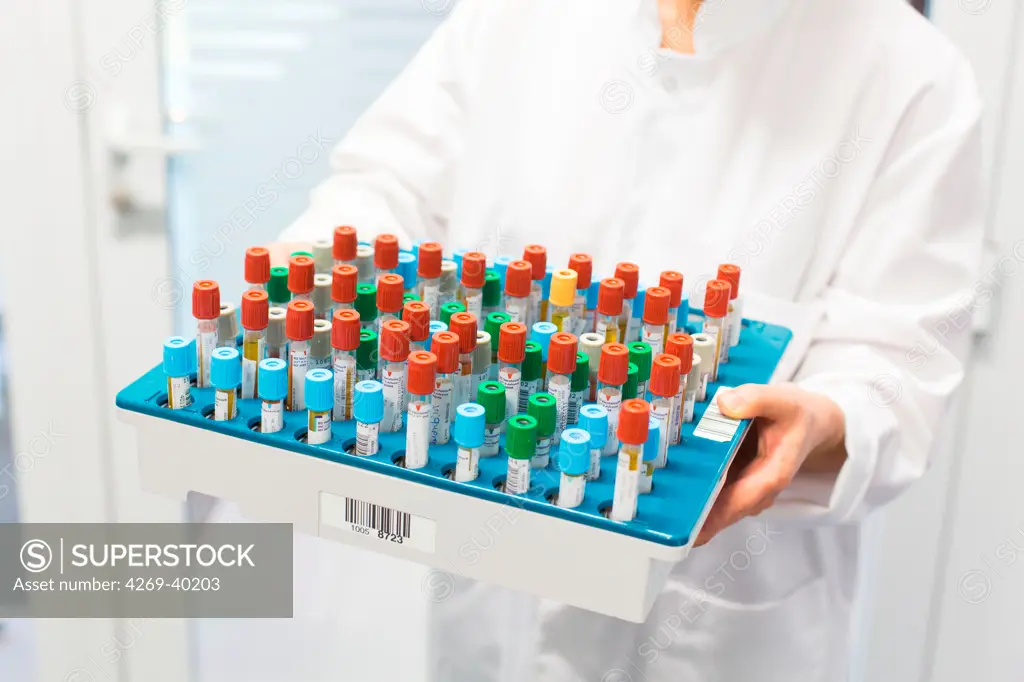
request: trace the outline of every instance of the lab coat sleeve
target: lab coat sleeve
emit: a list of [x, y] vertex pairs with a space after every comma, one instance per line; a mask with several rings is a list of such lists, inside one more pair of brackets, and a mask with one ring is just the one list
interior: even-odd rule
[[958, 60], [951, 74], [921, 94], [901, 118], [832, 277], [822, 296], [824, 316], [794, 380], [805, 389], [829, 396], [845, 414], [847, 459], [836, 477], [800, 473], [780, 501], [782, 509], [818, 523], [847, 523], [890, 501], [924, 474], [947, 416], [952, 394], [962, 381], [971, 333], [972, 308], [986, 295], [986, 282], [980, 266], [983, 237], [982, 149], [979, 126], [981, 109], [971, 69]]
[[280, 236], [283, 241], [304, 241], [329, 237], [334, 227], [345, 224], [356, 227], [362, 240], [384, 232], [396, 234], [405, 247], [412, 240], [427, 238], [444, 242], [451, 200], [453, 174], [462, 148], [467, 102], [479, 59], [474, 47], [483, 37], [483, 24], [497, 3], [490, 0], [462, 0], [409, 64], [359, 120], [330, 154], [331, 176], [312, 190], [310, 207]]

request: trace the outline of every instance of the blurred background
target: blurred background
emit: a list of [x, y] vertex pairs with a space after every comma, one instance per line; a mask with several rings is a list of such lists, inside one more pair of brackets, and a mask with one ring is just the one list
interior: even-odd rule
[[[184, 521], [189, 508], [139, 490], [133, 431], [115, 421], [114, 393], [157, 361], [159, 345], [170, 333], [190, 333], [190, 283], [197, 278], [216, 278], [230, 301], [240, 296], [243, 247], [270, 241], [305, 208], [308, 192], [327, 172], [327, 153], [450, 11], [455, 0], [28, 0], [5, 3], [0, 24], [0, 82], [7, 97], [0, 111], [0, 238], [0, 521]], [[986, 161], [991, 190], [987, 264], [974, 320], [976, 351], [957, 408], [951, 412], [934, 464], [925, 481], [871, 521], [851, 680], [915, 682], [1018, 682], [1024, 678], [1024, 651], [1019, 642], [1024, 601], [1024, 469], [1013, 381], [1024, 377], [1024, 277], [1015, 276], [1024, 264], [1024, 196], [1013, 189], [1024, 174], [1024, 5], [1012, 0], [934, 0], [922, 9], [972, 60], [986, 104]], [[194, 682], [423, 680], [429, 595], [420, 588], [425, 568], [300, 536], [295, 557], [296, 618], [288, 621], [80, 620], [8, 620], [0, 623], [0, 679], [18, 682], [65, 682], [179, 680]], [[221, 506], [216, 520], [239, 520], [233, 509]]]

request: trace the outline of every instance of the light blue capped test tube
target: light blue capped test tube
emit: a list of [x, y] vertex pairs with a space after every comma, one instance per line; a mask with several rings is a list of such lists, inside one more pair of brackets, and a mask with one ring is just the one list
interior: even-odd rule
[[232, 419], [236, 416], [236, 405], [238, 390], [241, 383], [241, 357], [237, 349], [233, 347], [221, 347], [215, 349], [211, 356], [211, 383], [215, 390], [215, 399], [213, 417], [215, 421], [226, 421]]
[[631, 311], [631, 317], [629, 325], [629, 334], [625, 343], [641, 340], [641, 331], [643, 327], [643, 316], [646, 297], [646, 287], [642, 283], [638, 285], [637, 293], [633, 301]]
[[499, 255], [494, 260], [494, 269], [498, 272], [501, 284], [501, 291], [504, 293], [506, 274], [509, 263], [516, 259], [506, 255]]
[[547, 382], [547, 363], [551, 336], [559, 331], [557, 326], [549, 322], [540, 321], [533, 324], [530, 330], [529, 340], [536, 342], [540, 346], [542, 361], [542, 386], [546, 386]]
[[379, 450], [379, 434], [380, 424], [384, 416], [384, 407], [383, 386], [379, 381], [368, 380], [356, 383], [355, 390], [353, 415], [356, 422], [356, 441], [354, 454], [361, 456], [367, 456], [376, 455]]
[[638, 493], [648, 493], [652, 490], [654, 466], [658, 454], [661, 436], [660, 421], [652, 416], [649, 421], [648, 437], [646, 442], [643, 447], [641, 469], [638, 488]]
[[439, 320], [432, 320], [429, 325], [429, 334], [425, 344], [425, 350], [431, 353], [432, 342], [434, 334], [440, 332], [448, 331], [448, 326], [443, 322]]
[[[679, 332], [686, 333], [690, 333], [689, 328], [690, 307], [689, 294], [684, 291], [682, 295], [677, 317], [677, 327]], [[700, 331], [699, 329], [694, 331], [695, 334]]]
[[584, 498], [586, 482], [590, 464], [590, 435], [586, 430], [579, 428], [570, 428], [562, 431], [557, 458], [558, 467], [561, 472], [557, 506], [565, 508], [574, 508], [579, 506]]
[[287, 361], [277, 358], [267, 358], [259, 361], [257, 384], [258, 396], [262, 402], [260, 429], [261, 433], [275, 433], [283, 429], [283, 403], [288, 391]]
[[182, 409], [192, 404], [191, 391], [191, 376], [196, 370], [196, 360], [195, 339], [188, 339], [178, 336], [166, 339], [163, 349], [163, 370], [167, 377], [168, 407], [172, 409]]
[[596, 328], [597, 305], [600, 286], [600, 280], [594, 277], [587, 292], [586, 301], [586, 323], [585, 332], [593, 332]]
[[397, 273], [403, 278], [403, 287], [405, 293], [415, 292], [417, 288], [417, 259], [414, 253], [407, 251], [402, 251], [399, 253]]
[[483, 446], [485, 435], [485, 408], [477, 403], [465, 403], [457, 407], [454, 428], [453, 437], [458, 447], [457, 461], [454, 476], [455, 480], [464, 482], [475, 480], [479, 474], [479, 449]]
[[585, 430], [590, 437], [589, 445], [590, 451], [590, 465], [587, 475], [587, 480], [596, 480], [600, 474], [600, 463], [603, 448], [607, 442], [609, 426], [608, 412], [603, 406], [591, 404], [583, 406], [580, 410], [579, 421], [579, 427]]
[[332, 434], [332, 412], [334, 405], [334, 389], [333, 372], [324, 368], [316, 368], [306, 372], [304, 379], [304, 385], [308, 420], [307, 443], [316, 445], [330, 442]]
[[453, 251], [451, 260], [455, 262], [457, 266], [457, 276], [461, 282], [462, 268], [463, 256], [470, 251], [469, 249], [461, 248]]

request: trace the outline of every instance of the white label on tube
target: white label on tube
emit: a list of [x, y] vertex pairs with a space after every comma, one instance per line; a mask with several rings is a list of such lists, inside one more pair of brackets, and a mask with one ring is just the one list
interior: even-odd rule
[[310, 356], [309, 369], [331, 369], [331, 358], [328, 354], [328, 356], [319, 357], [315, 356]]
[[261, 413], [261, 433], [275, 433], [279, 431], [283, 428], [283, 405], [282, 401], [263, 401]]
[[475, 396], [471, 396], [470, 392], [473, 377], [471, 360], [460, 360], [460, 366], [455, 375], [455, 380], [453, 402], [456, 407], [465, 403], [475, 401]]
[[723, 390], [728, 391], [729, 387], [722, 386], [709, 401], [708, 406], [694, 431], [694, 436], [719, 442], [727, 442], [731, 441], [739, 427], [741, 422], [725, 416], [720, 411], [718, 405], [718, 396]]
[[604, 387], [598, 390], [598, 404], [606, 410], [608, 414], [608, 434], [606, 443], [603, 449], [603, 455], [612, 455], [616, 453], [618, 449], [617, 429], [619, 418], [619, 411], [621, 404], [621, 391], [617, 388], [612, 388]]
[[215, 397], [215, 405], [214, 416], [215, 420], [220, 421], [230, 420], [234, 417], [233, 410], [233, 392], [217, 390]]
[[298, 350], [290, 349], [289, 354], [289, 359], [291, 383], [291, 387], [289, 409], [293, 411], [301, 411], [305, 409], [304, 387], [305, 381], [305, 375], [308, 368], [308, 350]]
[[652, 462], [641, 462], [640, 467], [640, 475], [638, 481], [638, 493], [651, 493], [653, 482], [653, 474], [654, 468]]
[[406, 444], [405, 465], [407, 469], [419, 469], [427, 465], [428, 459], [428, 450], [430, 438], [430, 404], [422, 401], [409, 402], [406, 424]]
[[354, 387], [356, 376], [356, 359], [350, 355], [339, 355], [334, 360], [333, 366], [334, 374], [334, 405], [333, 420], [338, 421], [344, 421], [352, 418], [352, 410], [354, 406]]
[[[242, 362], [242, 390], [241, 397], [244, 399], [251, 399], [256, 397], [256, 388], [258, 368], [258, 364], [265, 356], [265, 339], [261, 337], [257, 340], [256, 349], [256, 358], [243, 357]], [[248, 344], [249, 343], [243, 343], [243, 351]]]
[[445, 444], [449, 441], [452, 407], [452, 395], [453, 387], [452, 382], [448, 375], [437, 375], [435, 382], [435, 386], [432, 398], [431, 415], [431, 444]]
[[487, 371], [472, 374], [470, 384], [469, 391], [466, 402], [475, 402], [477, 398], [480, 384], [488, 380]]
[[504, 366], [499, 370], [498, 379], [503, 385], [505, 389], [506, 409], [505, 419], [513, 417], [519, 412], [520, 404], [520, 394], [521, 372], [518, 368], [511, 366]]
[[355, 454], [361, 456], [371, 456], [377, 454], [379, 446], [379, 424], [375, 423], [365, 423], [357, 421], [356, 430], [356, 450]]
[[569, 405], [571, 397], [571, 386], [569, 377], [564, 375], [554, 375], [549, 382], [548, 387], [548, 392], [555, 398], [556, 410], [556, 415], [555, 430], [553, 439], [556, 446], [560, 441], [560, 434], [567, 427], [569, 414]]
[[570, 397], [567, 423], [569, 427], [576, 426], [579, 420], [579, 413], [584, 401], [584, 390], [571, 392]]
[[212, 356], [212, 352], [216, 349], [218, 342], [218, 332], [215, 330], [207, 332], [201, 332], [197, 334], [197, 387], [204, 388], [211, 386], [210, 379], [210, 371]]
[[522, 299], [515, 298], [506, 298], [506, 312], [510, 317], [510, 322], [516, 322], [525, 323], [527, 311]]
[[697, 392], [696, 390], [686, 391], [683, 405], [682, 420], [683, 423], [691, 423], [694, 418], [694, 411]]
[[538, 378], [533, 380], [521, 381], [519, 396], [519, 413], [526, 413], [529, 399], [535, 393], [539, 392], [542, 379]]
[[310, 412], [308, 418], [308, 424], [307, 443], [312, 444], [323, 444], [331, 441], [331, 414], [328, 410], [320, 413]]
[[659, 422], [659, 426], [662, 436], [659, 440], [659, 446], [657, 455], [654, 461], [654, 468], [663, 468], [667, 463], [667, 450], [670, 438], [665, 436], [669, 433], [673, 415], [679, 412], [674, 409], [675, 401], [673, 400], [670, 405], [658, 404], [652, 407], [652, 416]]
[[707, 389], [710, 379], [710, 371], [701, 371], [699, 377], [699, 381], [696, 392], [696, 400], [702, 402], [707, 399]]
[[482, 293], [477, 289], [475, 293], [467, 292], [467, 295], [464, 301], [468, 312], [476, 316], [479, 323], [483, 323], [484, 319], [482, 315]]
[[573, 508], [577, 507], [582, 503], [584, 496], [586, 476], [569, 476], [563, 472], [560, 477], [560, 481], [558, 497], [558, 506], [565, 508]]
[[637, 451], [634, 456], [625, 451], [621, 451], [618, 456], [615, 480], [611, 518], [616, 521], [630, 521], [635, 518], [638, 493], [640, 470], [639, 472], [641, 454]]
[[527, 313], [530, 327], [535, 323], [541, 321], [540, 315], [542, 291], [537, 287], [536, 282], [531, 287], [531, 291], [528, 298], [528, 308]]
[[587, 322], [586, 309], [586, 299], [585, 295], [577, 293], [571, 310], [571, 327], [569, 331], [578, 337], [588, 331], [586, 327]]
[[484, 441], [483, 445], [480, 449], [480, 456], [493, 456], [497, 455], [499, 451], [500, 432], [500, 426], [497, 425], [493, 426], [489, 425], [485, 427], [484, 436]]
[[732, 301], [732, 308], [730, 326], [730, 346], [735, 346], [739, 344], [742, 327], [742, 311], [743, 307], [742, 303], [743, 299], [741, 295]]
[[[704, 334], [711, 336], [713, 339], [714, 348], [713, 361], [708, 369], [709, 381], [713, 381], [717, 380], [717, 373], [720, 360], [720, 354], [722, 334], [722, 330], [719, 319], [711, 318], [706, 318], [704, 325]], [[700, 397], [701, 401], [706, 398], [703, 392]], [[705, 373], [702, 367], [702, 374]]]
[[439, 286], [431, 285], [424, 285], [422, 289], [422, 302], [430, 308], [430, 319], [439, 319], [440, 315], [440, 293]]
[[385, 367], [382, 371], [381, 383], [383, 387], [384, 413], [381, 428], [386, 432], [398, 432], [401, 428], [401, 417], [405, 401], [405, 370], [392, 370]]
[[174, 409], [181, 409], [190, 405], [192, 401], [190, 393], [191, 383], [190, 377], [186, 376], [182, 377], [168, 377], [168, 406]]
[[407, 547], [423, 552], [431, 553], [435, 552], [436, 532], [436, 522], [431, 519], [358, 499], [320, 492], [319, 525], [333, 528], [394, 546]]
[[365, 369], [357, 369], [357, 378], [358, 382], [372, 380], [376, 380], [376, 370], [372, 368]]
[[732, 318], [733, 318], [731, 306], [730, 310], [726, 317], [722, 319], [722, 327], [720, 335], [721, 340], [718, 346], [719, 359], [718, 364], [726, 364], [729, 360], [729, 355], [730, 339], [732, 334], [731, 330]]
[[613, 339], [609, 340], [608, 335], [609, 330], [611, 327], [607, 322], [605, 316], [600, 316], [596, 323], [596, 333], [600, 336], [605, 339], [606, 342], [617, 342], [617, 328]]
[[654, 326], [645, 324], [643, 328], [642, 341], [648, 343], [651, 347], [653, 356], [663, 353], [663, 338], [664, 326]]
[[[684, 385], [682, 382], [678, 391], [673, 401], [673, 406], [670, 418], [668, 436], [667, 440], [669, 445], [675, 445], [679, 443], [681, 426], [684, 421]], [[662, 434], [664, 440], [665, 431]]]
[[458, 451], [455, 475], [455, 480], [461, 482], [466, 482], [474, 480], [478, 477], [479, 473], [478, 464], [480, 454], [478, 449], [474, 448], [466, 448], [460, 447]]
[[511, 494], [524, 494], [529, 491], [530, 477], [531, 460], [517, 459], [509, 457], [508, 463], [505, 492]]
[[587, 476], [588, 480], [595, 480], [599, 478], [600, 474], [600, 461], [602, 454], [602, 450], [599, 448], [592, 448], [590, 451], [590, 467]]
[[549, 462], [552, 438], [538, 438], [535, 454], [531, 460], [531, 466], [534, 468], [546, 468]]

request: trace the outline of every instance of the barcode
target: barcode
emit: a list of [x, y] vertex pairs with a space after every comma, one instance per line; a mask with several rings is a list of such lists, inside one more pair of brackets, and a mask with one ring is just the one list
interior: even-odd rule
[[405, 538], [410, 538], [411, 515], [405, 512], [350, 498], [346, 498], [345, 507], [345, 521], [351, 523]]
[[694, 431], [695, 436], [719, 442], [727, 442], [732, 439], [740, 425], [740, 421], [725, 417], [719, 410], [717, 400], [718, 392], [729, 389], [723, 386], [719, 388], [709, 401], [708, 406]]

